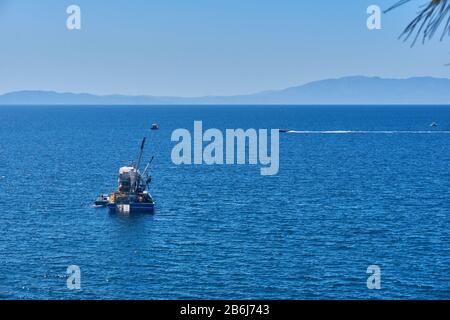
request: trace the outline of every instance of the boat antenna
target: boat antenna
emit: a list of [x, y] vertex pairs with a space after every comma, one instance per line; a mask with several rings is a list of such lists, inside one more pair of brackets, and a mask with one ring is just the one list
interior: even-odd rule
[[150, 161], [149, 161], [144, 170], [142, 174], [144, 176], [146, 173], [154, 158], [154, 157], [153, 155]]
[[143, 153], [145, 143], [146, 139], [145, 136], [142, 141], [138, 157], [136, 164], [136, 169], [138, 170], [139, 168]]

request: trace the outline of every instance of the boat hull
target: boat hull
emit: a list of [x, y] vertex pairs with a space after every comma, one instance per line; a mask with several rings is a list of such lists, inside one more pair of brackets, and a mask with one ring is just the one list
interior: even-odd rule
[[109, 203], [107, 206], [110, 212], [113, 213], [153, 213], [154, 211], [154, 207], [155, 207], [154, 203], [137, 203], [123, 204]]

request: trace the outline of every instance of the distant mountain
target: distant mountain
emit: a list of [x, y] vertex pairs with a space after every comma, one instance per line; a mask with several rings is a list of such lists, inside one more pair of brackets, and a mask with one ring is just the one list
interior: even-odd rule
[[144, 105], [167, 104], [450, 104], [450, 79], [442, 78], [420, 77], [405, 79], [386, 79], [375, 77], [355, 76], [317, 81], [277, 91], [268, 91], [255, 94], [235, 96], [211, 96], [190, 98], [176, 97], [142, 96], [109, 95], [103, 96], [88, 94], [60, 93], [49, 91], [21, 91], [8, 93], [0, 96], [0, 105]]
[[0, 96], [0, 104], [3, 105], [86, 105], [133, 104], [149, 104], [158, 103], [158, 99], [148, 96], [130, 96], [116, 95], [102, 96], [89, 94], [59, 93], [51, 91], [18, 91], [5, 94]]

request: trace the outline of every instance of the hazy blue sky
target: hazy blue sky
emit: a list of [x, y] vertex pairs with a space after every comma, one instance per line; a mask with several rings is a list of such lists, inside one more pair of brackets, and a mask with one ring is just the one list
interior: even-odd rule
[[[419, 0], [382, 17], [383, 30], [369, 31], [366, 26], [368, 4], [378, 4], [384, 9], [397, 0], [326, 0], [320, 1], [280, 0], [98, 0], [0, 0], [0, 93], [26, 89], [37, 89], [75, 92], [197, 96], [238, 94], [289, 87], [314, 80], [351, 75], [374, 75], [386, 77], [434, 76], [449, 77], [450, 71], [444, 64], [450, 62], [449, 38], [440, 43], [437, 39], [424, 46], [420, 44], [413, 48], [397, 39], [404, 26], [410, 21], [417, 9], [425, 0]], [[80, 5], [82, 12], [82, 30], [69, 32], [66, 27], [66, 7], [71, 4]]]

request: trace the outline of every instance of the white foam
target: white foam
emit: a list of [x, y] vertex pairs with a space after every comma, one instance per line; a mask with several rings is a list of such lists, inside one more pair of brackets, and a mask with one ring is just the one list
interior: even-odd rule
[[287, 131], [287, 133], [296, 134], [450, 134], [450, 131], [362, 131], [344, 130], [322, 131], [303, 131], [289, 130], [291, 131]]

